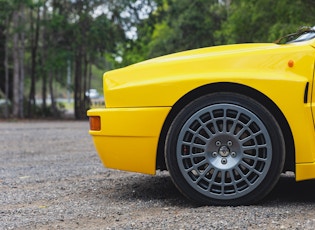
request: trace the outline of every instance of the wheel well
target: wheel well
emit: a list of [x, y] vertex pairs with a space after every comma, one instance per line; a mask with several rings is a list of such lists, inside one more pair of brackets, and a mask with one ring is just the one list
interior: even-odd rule
[[200, 87], [184, 95], [181, 99], [176, 102], [166, 119], [163, 126], [160, 136], [158, 145], [156, 163], [157, 169], [165, 170], [166, 168], [165, 160], [164, 155], [164, 149], [166, 136], [169, 128], [176, 115], [180, 112], [182, 108], [190, 102], [200, 97], [210, 93], [219, 92], [232, 92], [241, 94], [250, 97], [254, 99], [266, 107], [273, 115], [281, 128], [285, 141], [286, 157], [284, 167], [284, 171], [295, 171], [295, 150], [292, 132], [286, 119], [284, 115], [273, 101], [269, 98], [260, 92], [250, 87], [243, 85], [232, 83], [214, 83], [216, 84], [211, 84]]

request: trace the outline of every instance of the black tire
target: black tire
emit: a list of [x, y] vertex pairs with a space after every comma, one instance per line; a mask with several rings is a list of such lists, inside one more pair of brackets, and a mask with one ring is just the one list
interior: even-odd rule
[[246, 205], [255, 203], [267, 195], [276, 184], [282, 171], [285, 157], [285, 148], [283, 136], [278, 123], [272, 115], [263, 105], [252, 99], [243, 95], [235, 93], [213, 93], [194, 100], [183, 108], [173, 121], [167, 134], [165, 148], [165, 156], [167, 168], [176, 187], [187, 197], [193, 201], [203, 205]]

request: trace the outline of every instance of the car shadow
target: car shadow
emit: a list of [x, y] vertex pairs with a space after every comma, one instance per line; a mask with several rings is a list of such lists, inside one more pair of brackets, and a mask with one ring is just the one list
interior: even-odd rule
[[[122, 183], [115, 184], [115, 196], [117, 200], [121, 200], [132, 201], [136, 200], [145, 202], [148, 201], [155, 201], [162, 202], [163, 205], [168, 205], [186, 207], [197, 206], [192, 202], [191, 202], [180, 193], [172, 182], [167, 172], [153, 176], [141, 175], [131, 179], [127, 179]], [[276, 205], [298, 203], [306, 203], [311, 204], [315, 203], [315, 180], [296, 182], [293, 175], [285, 175], [285, 174], [280, 177], [279, 181], [275, 187], [265, 199], [258, 204], [262, 206]]]
[[123, 182], [115, 186], [116, 188], [116, 198], [120, 200], [124, 199], [127, 201], [134, 201], [136, 200], [146, 202], [152, 202], [156, 201], [160, 203], [161, 202], [165, 205], [189, 206], [193, 205], [187, 201], [187, 200], [179, 191], [175, 186], [171, 180], [170, 175], [166, 172], [162, 172], [154, 176], [146, 175], [141, 175], [132, 176], [128, 179], [123, 179]]
[[279, 180], [279, 181], [275, 187], [271, 192], [264, 200], [264, 202], [271, 203], [275, 202], [282, 203], [306, 203], [311, 204], [315, 203], [315, 180], [310, 180], [298, 182], [295, 181], [295, 179], [294, 175], [282, 175]]

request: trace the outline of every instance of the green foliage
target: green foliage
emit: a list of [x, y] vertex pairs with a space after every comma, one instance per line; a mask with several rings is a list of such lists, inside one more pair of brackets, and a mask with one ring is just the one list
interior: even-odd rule
[[[174, 31], [176, 35], [174, 41], [174, 46], [179, 50], [183, 50], [202, 47], [216, 44], [213, 34], [213, 31], [219, 29], [222, 21], [225, 17], [225, 12], [220, 7], [217, 1], [202, 0], [198, 0], [192, 1], [187, 0], [183, 2], [178, 0], [173, 0], [170, 6], [170, 13], [171, 17], [169, 19], [168, 24]], [[177, 22], [174, 20], [177, 19]]]
[[294, 1], [286, 0], [277, 1], [271, 0], [253, 0], [243, 1], [237, 0], [239, 1], [233, 1], [230, 10], [230, 15], [223, 24], [221, 31], [217, 33], [224, 37], [225, 37], [225, 43], [235, 43], [258, 42], [271, 42], [288, 33], [296, 31], [299, 27], [313, 23], [314, 8], [312, 6], [311, 1], [299, 0]]
[[148, 56], [150, 57], [157, 56], [168, 53], [214, 45], [218, 43], [214, 32], [220, 28], [222, 21], [227, 17], [226, 9], [215, 0], [210, 1], [208, 0], [197, 0], [193, 1], [187, 0], [168, 0], [168, 6], [166, 10], [166, 18], [156, 25], [152, 34], [151, 41], [149, 44], [149, 51]]
[[2, 24], [13, 9], [13, 7], [12, 2], [11, 2], [8, 0], [0, 0], [0, 24]]
[[[147, 0], [0, 0], [0, 46], [1, 74], [3, 70], [4, 51], [5, 43], [9, 51], [9, 66], [13, 66], [12, 59], [12, 38], [14, 34], [22, 31], [25, 35], [25, 47], [24, 60], [26, 64], [25, 84], [27, 88], [35, 80], [37, 85], [42, 85], [42, 94], [48, 94], [44, 88], [49, 85], [53, 92], [54, 83], [67, 88], [67, 73], [69, 60], [73, 76], [70, 88], [75, 90], [75, 101], [76, 111], [84, 111], [84, 92], [89, 85], [91, 74], [88, 70], [92, 65], [92, 71], [96, 73], [95, 67], [100, 68], [102, 73], [110, 69], [124, 66], [150, 58], [179, 51], [222, 44], [254, 42], [272, 42], [284, 35], [295, 31], [302, 26], [313, 26], [313, 17], [315, 10], [313, 0], [284, 0], [278, 1], [268, 0]], [[13, 28], [10, 23], [5, 23], [6, 19], [10, 22], [13, 13], [19, 11], [25, 18], [18, 28]], [[36, 63], [35, 71], [30, 71], [34, 59]], [[135, 31], [134, 37], [126, 36], [131, 31]], [[9, 36], [6, 41], [5, 32], [9, 32]], [[36, 40], [36, 27], [39, 34]]]
[[295, 31], [302, 26], [312, 26], [314, 22], [313, 17], [315, 10], [313, 0], [295, 0], [297, 1], [285, 0], [278, 1], [270, 0], [227, 0], [223, 1], [211, 0], [163, 0], [158, 2], [156, 10], [151, 13], [148, 19], [142, 21], [138, 27], [138, 39], [132, 42], [128, 41], [122, 53], [123, 58], [122, 65], [126, 65], [149, 58], [183, 50], [223, 44], [257, 42], [272, 42], [284, 35]]

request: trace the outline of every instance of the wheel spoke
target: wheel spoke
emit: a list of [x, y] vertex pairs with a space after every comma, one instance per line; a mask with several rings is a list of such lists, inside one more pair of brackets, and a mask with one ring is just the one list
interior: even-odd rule
[[196, 143], [192, 143], [184, 141], [183, 140], [183, 144], [188, 146], [197, 148], [202, 149], [206, 148], [205, 147], [205, 145], [200, 144]]
[[190, 158], [190, 159], [202, 157], [205, 157], [205, 152], [199, 152], [201, 153], [196, 153], [189, 155], [182, 155], [182, 159], [186, 159]]
[[223, 110], [224, 114], [222, 118], [221, 117], [222, 121], [222, 132], [226, 133], [227, 131], [227, 113], [226, 115], [227, 111], [226, 109]]
[[194, 183], [197, 184], [203, 179], [204, 179], [206, 174], [208, 173], [211, 168], [211, 167], [209, 164], [205, 170], [204, 168], [204, 171], [200, 174], [198, 178]]
[[202, 127], [206, 133], [209, 137], [212, 137], [214, 135], [212, 133], [206, 125], [206, 124], [201, 121], [202, 123]]
[[232, 118], [230, 118], [230, 121], [232, 121], [232, 125], [230, 128], [229, 134], [230, 132], [233, 136], [234, 134], [235, 133], [238, 122], [239, 116], [240, 118], [240, 114], [239, 111], [234, 119]]
[[256, 144], [254, 145], [246, 146], [242, 146], [242, 148], [245, 152], [245, 150], [249, 150], [258, 149], [265, 148], [268, 146], [265, 144]]

